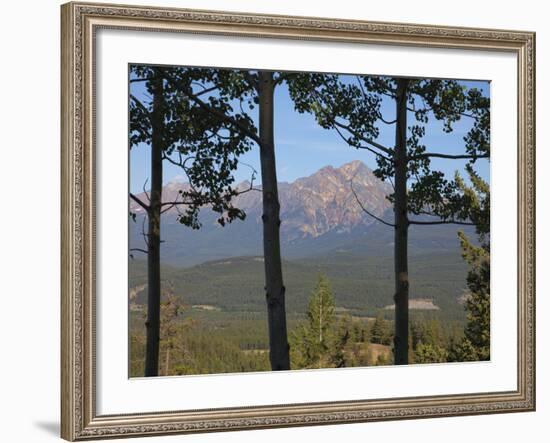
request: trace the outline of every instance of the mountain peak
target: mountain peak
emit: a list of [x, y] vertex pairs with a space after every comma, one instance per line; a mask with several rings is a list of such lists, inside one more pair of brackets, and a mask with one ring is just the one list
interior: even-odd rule
[[360, 160], [354, 160], [352, 161], [347, 163], [341, 166], [339, 169], [356, 169], [362, 166], [366, 167], [366, 165]]
[[368, 175], [372, 174], [372, 170], [360, 160], [355, 160], [341, 166], [338, 170], [342, 173], [348, 178], [352, 178], [355, 175], [360, 173], [363, 174], [368, 174]]
[[328, 175], [341, 174], [348, 180], [357, 174], [367, 175], [371, 175], [372, 171], [365, 163], [360, 160], [354, 160], [337, 167], [331, 165], [327, 165], [320, 169], [309, 177], [313, 177], [317, 175]]
[[344, 187], [349, 188], [349, 183], [353, 180], [356, 184], [372, 185], [376, 187], [380, 186], [384, 187], [384, 183], [374, 176], [373, 172], [366, 164], [359, 160], [355, 160], [336, 167], [329, 165], [325, 166], [309, 176], [297, 179], [293, 184], [302, 187], [309, 187], [313, 186], [326, 191], [330, 188], [345, 186]]
[[[380, 216], [390, 207], [386, 197], [390, 192], [389, 185], [378, 179], [368, 167], [361, 160], [354, 160], [338, 167], [327, 165], [309, 176], [300, 178], [291, 183], [279, 183], [279, 193], [282, 242], [289, 243], [307, 238], [315, 238], [329, 233], [342, 234], [373, 223], [375, 219], [364, 213], [357, 199], [375, 215]], [[256, 227], [261, 225], [262, 205], [262, 192], [244, 192], [235, 198], [235, 206], [245, 211], [248, 221], [257, 223]], [[179, 191], [189, 186], [179, 177], [174, 177], [163, 189], [162, 197], [164, 201], [176, 201], [179, 197]], [[250, 188], [250, 182], [244, 181], [236, 185], [236, 190], [243, 191]], [[132, 202], [132, 208], [139, 212], [139, 207]], [[176, 214], [178, 210], [172, 209], [169, 213]], [[353, 180], [353, 191], [351, 187]]]

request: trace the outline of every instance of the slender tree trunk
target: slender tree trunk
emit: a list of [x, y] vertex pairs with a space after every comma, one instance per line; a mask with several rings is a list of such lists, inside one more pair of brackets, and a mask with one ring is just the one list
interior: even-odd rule
[[264, 248], [265, 284], [267, 307], [270, 350], [270, 359], [272, 370], [290, 370], [289, 348], [287, 334], [285, 304], [285, 288], [283, 282], [280, 245], [280, 220], [279, 216], [280, 210], [276, 170], [274, 142], [274, 81], [272, 73], [260, 71], [258, 79], [260, 154], [263, 196], [263, 242]]
[[156, 70], [156, 76], [153, 82], [154, 91], [153, 100], [153, 109], [151, 114], [152, 126], [151, 155], [151, 182], [150, 199], [148, 215], [148, 252], [147, 256], [148, 260], [147, 266], [148, 276], [148, 296], [146, 330], [147, 336], [146, 351], [145, 376], [157, 376], [159, 364], [160, 318], [161, 285], [160, 264], [160, 221], [162, 190], [162, 153], [164, 118], [163, 89], [163, 80], [160, 72]]
[[408, 79], [398, 79], [397, 83], [396, 104], [396, 114], [397, 122], [396, 126], [395, 163], [395, 174], [394, 181], [395, 191], [394, 214], [395, 233], [394, 244], [395, 294], [394, 296], [395, 308], [394, 362], [397, 365], [408, 364], [409, 306], [408, 298], [409, 288], [408, 265], [408, 229], [407, 174], [407, 93]]

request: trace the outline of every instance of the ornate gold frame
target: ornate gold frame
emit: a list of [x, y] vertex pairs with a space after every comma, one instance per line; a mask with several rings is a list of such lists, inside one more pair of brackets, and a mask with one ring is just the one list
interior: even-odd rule
[[[61, 436], [70, 441], [100, 438], [310, 425], [522, 411], [533, 411], [535, 407], [535, 33], [510, 31], [295, 17], [98, 4], [69, 3], [62, 6], [62, 116], [62, 218], [61, 387]], [[235, 408], [98, 416], [95, 411], [94, 328], [95, 267], [94, 179], [94, 32], [99, 28], [199, 33], [348, 42], [408, 45], [436, 48], [464, 48], [513, 52], [518, 58], [518, 382], [516, 391], [442, 396]]]

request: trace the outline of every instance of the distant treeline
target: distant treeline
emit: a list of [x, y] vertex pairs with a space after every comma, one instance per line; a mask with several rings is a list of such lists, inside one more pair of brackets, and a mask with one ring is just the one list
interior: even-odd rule
[[[391, 275], [391, 257], [363, 257], [342, 254], [322, 259], [283, 261], [283, 267], [288, 285], [286, 301], [288, 313], [304, 313], [307, 307], [309, 295], [317, 274], [321, 271], [330, 278], [337, 306], [348, 309], [351, 315], [375, 317], [381, 309], [392, 304], [393, 279]], [[265, 303], [260, 295], [264, 288], [263, 263], [251, 257], [235, 257], [223, 261], [207, 263], [189, 268], [178, 268], [167, 265], [162, 265], [162, 279], [173, 286], [176, 294], [184, 294], [184, 303], [213, 305], [225, 311], [240, 312], [265, 312]], [[465, 313], [461, 298], [466, 289], [467, 266], [458, 253], [418, 255], [411, 258], [411, 274], [415, 279], [415, 287], [412, 298], [431, 299], [438, 308], [439, 318], [446, 321], [465, 321]], [[133, 259], [130, 263], [130, 287], [146, 284], [147, 278], [145, 262]], [[138, 296], [139, 303], [146, 304], [146, 292], [142, 291]], [[421, 314], [412, 310], [411, 318]], [[385, 313], [387, 319], [392, 318], [392, 312]]]

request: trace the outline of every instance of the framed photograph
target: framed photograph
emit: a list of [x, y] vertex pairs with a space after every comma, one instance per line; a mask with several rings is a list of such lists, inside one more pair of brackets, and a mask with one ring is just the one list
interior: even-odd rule
[[528, 32], [82, 3], [62, 5], [62, 438], [74, 440], [528, 411], [535, 409], [535, 37]]

